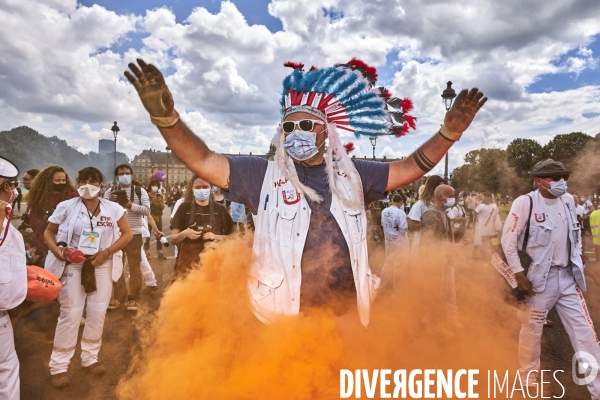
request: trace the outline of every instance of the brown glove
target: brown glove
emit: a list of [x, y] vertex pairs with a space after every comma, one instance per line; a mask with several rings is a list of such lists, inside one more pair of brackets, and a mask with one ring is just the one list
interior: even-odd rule
[[173, 98], [166, 84], [162, 74], [153, 64], [147, 64], [141, 59], [137, 59], [137, 62], [141, 68], [141, 70], [133, 63], [128, 64], [135, 77], [128, 71], [123, 72], [128, 80], [133, 84], [137, 91], [145, 108], [150, 114], [152, 123], [161, 128], [169, 128], [176, 124], [179, 120], [179, 114], [175, 111]]
[[474, 88], [469, 91], [465, 89], [460, 92], [449, 111], [445, 115], [444, 123], [440, 130], [440, 134], [450, 141], [457, 141], [461, 138], [462, 134], [469, 126], [477, 113], [487, 100], [477, 88]]

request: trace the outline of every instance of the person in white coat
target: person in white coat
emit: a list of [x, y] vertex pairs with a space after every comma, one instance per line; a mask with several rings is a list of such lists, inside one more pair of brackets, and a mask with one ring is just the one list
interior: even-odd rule
[[[519, 290], [525, 297], [526, 309], [517, 311], [521, 325], [518, 353], [521, 376], [528, 376], [527, 386], [540, 382], [540, 341], [547, 312], [555, 307], [568, 334], [580, 365], [588, 364], [587, 377], [592, 367], [597, 369], [600, 358], [600, 344], [583, 296], [586, 286], [581, 255], [581, 232], [576, 215], [574, 198], [566, 192], [569, 173], [562, 163], [547, 159], [537, 163], [531, 172], [538, 190], [519, 197], [514, 201], [503, 229], [501, 244], [508, 264], [515, 275]], [[593, 399], [600, 399], [600, 376], [588, 380], [587, 385]], [[522, 265], [518, 252], [522, 248], [531, 259], [530, 266]], [[528, 237], [526, 249], [523, 242], [528, 231]]]
[[26, 296], [27, 290], [26, 253], [23, 238], [16, 228], [11, 224], [12, 212], [10, 205], [18, 195], [16, 188], [19, 184], [18, 177], [20, 171], [9, 161], [0, 157], [0, 307], [0, 400], [18, 400], [20, 396], [19, 361], [15, 350], [13, 330], [8, 311], [22, 303]]
[[[104, 321], [112, 290], [112, 282], [118, 280], [122, 273], [123, 266], [121, 249], [134, 237], [126, 218], [126, 210], [118, 204], [99, 197], [103, 177], [100, 171], [93, 167], [86, 167], [80, 171], [77, 180], [79, 197], [60, 203], [50, 218], [44, 236], [50, 250], [44, 267], [61, 279], [62, 289], [59, 295], [60, 311], [51, 358], [49, 363], [53, 386], [60, 387], [68, 385], [67, 369], [74, 354], [82, 314], [87, 300], [86, 315], [86, 322], [81, 341], [81, 358], [84, 369], [95, 375], [103, 374], [107, 369], [98, 361], [98, 355], [101, 345]], [[86, 256], [84, 263], [66, 263], [65, 247], [59, 247], [56, 243], [65, 242], [68, 248], [80, 249]]]
[[392, 199], [393, 205], [383, 210], [381, 216], [381, 226], [382, 224], [385, 239], [386, 259], [383, 265], [381, 274], [382, 284], [382, 289], [384, 289], [391, 276], [392, 284], [392, 290], [394, 294], [399, 293], [403, 284], [405, 284], [407, 278], [409, 249], [407, 217], [404, 211], [405, 196], [399, 194], [395, 194]]

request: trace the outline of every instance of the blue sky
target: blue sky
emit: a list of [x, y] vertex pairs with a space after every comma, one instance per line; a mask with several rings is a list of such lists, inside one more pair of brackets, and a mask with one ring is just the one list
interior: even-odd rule
[[[418, 129], [401, 139], [383, 138], [377, 142], [377, 156], [405, 157], [435, 132], [443, 121], [444, 111], [440, 96], [447, 80], [455, 82], [454, 89], [477, 86], [490, 98], [461, 141], [450, 150], [450, 168], [460, 165], [466, 152], [483, 147], [503, 148], [516, 137], [529, 137], [545, 145], [554, 135], [578, 130], [594, 135], [600, 131], [600, 23], [600, 3], [596, 0], [574, 0], [567, 4], [534, 0], [524, 3], [519, 0], [465, 0], [458, 5], [455, 1], [383, 0], [371, 3], [360, 0], [306, 0], [160, 1], [99, 1], [53, 0], [49, 2], [23, 0], [0, 6], [0, 104], [5, 104], [1, 130], [25, 124], [48, 136], [58, 135], [82, 151], [96, 151], [98, 138], [112, 138], [110, 127], [115, 119], [123, 129], [117, 145], [131, 157], [148, 148], [164, 148], [164, 141], [148, 118], [133, 88], [122, 77], [127, 64], [139, 56], [157, 65], [168, 77], [168, 83], [183, 119], [217, 151], [231, 153], [265, 152], [278, 121], [278, 101], [282, 78], [291, 71], [281, 66], [288, 59], [322, 67], [357, 57], [378, 68], [379, 84], [387, 87], [396, 95], [413, 99]], [[341, 139], [355, 142], [357, 157], [373, 154], [369, 139], [346, 136]]]

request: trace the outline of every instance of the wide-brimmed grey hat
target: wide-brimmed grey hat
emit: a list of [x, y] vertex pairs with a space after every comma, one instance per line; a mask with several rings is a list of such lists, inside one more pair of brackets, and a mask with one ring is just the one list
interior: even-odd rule
[[549, 158], [537, 163], [529, 174], [535, 177], [562, 176], [560, 175], [570, 175], [572, 172], [566, 169], [563, 163], [555, 161]]

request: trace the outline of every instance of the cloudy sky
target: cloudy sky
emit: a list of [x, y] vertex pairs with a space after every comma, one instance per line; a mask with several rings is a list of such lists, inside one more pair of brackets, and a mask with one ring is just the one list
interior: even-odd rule
[[[47, 136], [57, 135], [84, 152], [97, 150], [98, 138], [112, 139], [110, 128], [115, 119], [121, 128], [117, 147], [132, 157], [147, 148], [164, 149], [165, 143], [150, 121], [132, 86], [122, 77], [128, 63], [140, 57], [157, 65], [166, 76], [182, 119], [216, 151], [232, 153], [265, 153], [279, 119], [278, 102], [282, 78], [291, 71], [281, 65], [290, 60], [321, 67], [358, 57], [378, 68], [380, 84], [389, 88], [395, 96], [413, 99], [419, 128], [406, 137], [378, 139], [377, 156], [404, 157], [438, 130], [445, 111], [440, 95], [449, 79], [457, 90], [478, 86], [490, 99], [460, 142], [451, 149], [451, 168], [460, 164], [465, 152], [482, 147], [504, 148], [515, 137], [533, 138], [544, 144], [557, 134], [579, 131], [594, 135], [600, 132], [600, 0], [465, 0], [458, 2], [451, 0], [234, 0], [152, 0], [138, 1], [104, 0], [3, 0], [0, 4], [0, 131], [27, 124]], [[372, 155], [372, 148], [368, 138], [355, 139], [348, 136], [342, 139], [356, 143], [356, 156]]]

